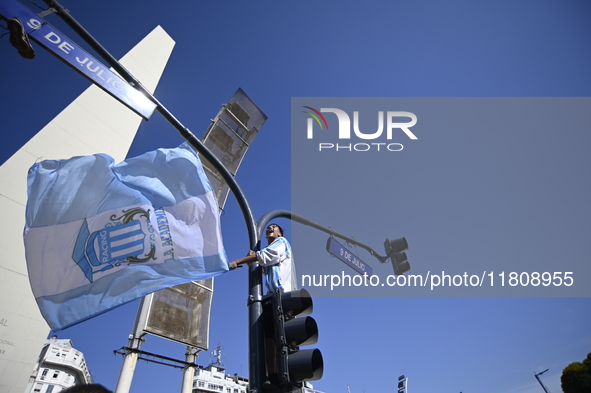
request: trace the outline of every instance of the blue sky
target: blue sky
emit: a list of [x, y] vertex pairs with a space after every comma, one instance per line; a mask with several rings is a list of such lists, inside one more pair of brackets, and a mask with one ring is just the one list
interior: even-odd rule
[[[292, 204], [311, 208], [311, 219], [358, 238], [380, 251], [384, 238], [407, 236], [413, 272], [421, 273], [438, 260], [453, 270], [455, 260], [477, 264], [472, 273], [496, 269], [495, 258], [513, 258], [520, 270], [531, 269], [536, 260], [555, 261], [558, 272], [566, 266], [586, 266], [589, 262], [589, 159], [584, 150], [591, 140], [586, 130], [557, 127], [556, 133], [519, 130], [514, 136], [501, 129], [495, 137], [476, 130], [463, 139], [443, 125], [437, 136], [423, 128], [418, 141], [390, 161], [384, 160], [372, 175], [353, 169], [367, 158], [346, 157], [351, 167], [334, 168], [339, 157], [328, 157], [321, 168], [363, 188], [387, 177], [370, 195], [374, 203], [365, 213], [353, 204], [345, 214], [320, 197], [302, 202], [292, 186], [291, 173], [300, 174], [290, 158], [291, 152], [291, 97], [588, 97], [591, 91], [590, 3], [579, 1], [419, 1], [407, 2], [373, 1], [346, 4], [337, 1], [285, 3], [205, 2], [106, 1], [92, 5], [63, 0], [62, 5], [116, 57], [121, 57], [156, 26], [161, 25], [177, 43], [155, 95], [183, 123], [199, 137], [237, 88], [241, 86], [269, 117], [249, 151], [237, 177], [257, 218], [273, 209], [291, 209]], [[406, 373], [411, 392], [541, 392], [533, 373], [550, 368], [541, 378], [552, 392], [560, 392], [559, 379], [562, 369], [572, 361], [581, 361], [591, 349], [591, 302], [589, 298], [511, 297], [501, 290], [494, 298], [462, 293], [449, 297], [428, 296], [374, 297], [315, 297], [315, 312], [325, 364], [325, 376], [314, 385], [324, 392], [394, 392], [394, 378]], [[39, 47], [34, 61], [21, 59], [5, 37], [1, 42], [3, 101], [1, 160], [5, 160], [88, 86], [88, 82]], [[62, 332], [61, 337], [70, 338], [84, 354], [96, 381], [114, 389], [122, 358], [111, 353], [126, 344], [137, 306], [137, 301]], [[216, 281], [211, 327], [211, 348], [220, 342], [224, 349], [224, 363], [230, 373], [247, 374], [246, 268], [226, 274]], [[158, 115], [142, 124], [130, 152], [130, 157], [156, 148], [178, 146], [183, 138]], [[179, 390], [181, 371], [139, 362], [131, 391], [151, 392]], [[222, 219], [226, 249], [230, 259], [242, 257], [249, 248], [242, 216], [231, 196]], [[305, 249], [293, 247], [296, 260], [313, 260], [339, 275], [344, 266], [322, 250], [326, 235], [306, 229], [315, 240]], [[184, 346], [148, 335], [144, 350], [177, 358], [184, 357]], [[46, 19], [78, 43], [83, 42], [54, 15]], [[379, 265], [363, 251], [359, 255], [382, 274], [391, 274], [386, 265]], [[288, 238], [301, 229], [280, 219]], [[478, 177], [482, 168], [495, 181], [492, 186]], [[211, 357], [204, 352], [197, 362], [206, 366]], [[575, 276], [577, 282], [588, 283], [589, 276]], [[456, 233], [457, 244], [444, 242]], [[452, 206], [458, 214], [437, 209]], [[311, 189], [322, 190], [320, 179]], [[311, 179], [322, 178], [320, 169]]]

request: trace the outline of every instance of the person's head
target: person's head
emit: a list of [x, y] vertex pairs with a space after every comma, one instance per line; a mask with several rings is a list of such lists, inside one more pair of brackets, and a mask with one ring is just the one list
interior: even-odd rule
[[75, 385], [69, 388], [61, 391], [63, 393], [113, 393], [107, 389], [103, 386], [99, 384], [81, 384], [79, 385]]
[[273, 223], [268, 226], [266, 230], [266, 237], [268, 241], [269, 244], [279, 237], [283, 237], [283, 229], [278, 225]]

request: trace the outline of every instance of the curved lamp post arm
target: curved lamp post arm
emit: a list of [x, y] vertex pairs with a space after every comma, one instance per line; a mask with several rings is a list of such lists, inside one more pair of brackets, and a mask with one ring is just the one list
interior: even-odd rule
[[152, 102], [156, 104], [156, 109], [181, 135], [192, 147], [210, 161], [219, 172], [228, 185], [235, 196], [245, 219], [249, 236], [249, 240], [251, 247], [255, 246], [257, 242], [254, 218], [249, 205], [241, 189], [233, 176], [215, 155], [186, 127], [177, 119], [123, 66], [85, 29], [72, 17], [68, 11], [55, 0], [44, 0], [49, 6], [55, 8], [59, 17], [63, 20], [78, 34], [112, 67], [131, 85], [146, 95]]
[[285, 210], [273, 210], [262, 216], [257, 222], [257, 238], [260, 239], [263, 237], [263, 232], [270, 221], [276, 218], [286, 218], [304, 225], [309, 226], [333, 236], [340, 238], [349, 243], [354, 244], [368, 251], [368, 252], [382, 263], [386, 262], [388, 258], [387, 256], [382, 256], [371, 247], [370, 246], [355, 239], [335, 231], [332, 229], [314, 222], [296, 213]]

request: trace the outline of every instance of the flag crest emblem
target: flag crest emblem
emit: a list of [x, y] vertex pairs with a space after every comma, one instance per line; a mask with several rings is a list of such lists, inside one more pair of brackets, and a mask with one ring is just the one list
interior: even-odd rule
[[[122, 210], [122, 214], [119, 218], [114, 215], [110, 217], [111, 222], [107, 223], [103, 229], [90, 233], [88, 229], [88, 221], [84, 220], [76, 241], [72, 257], [82, 270], [89, 281], [93, 283], [93, 273], [106, 271], [122, 264], [143, 263], [152, 260], [156, 260], [155, 253], [155, 235], [149, 219], [149, 212], [140, 208]], [[137, 214], [140, 219], [133, 219]]]

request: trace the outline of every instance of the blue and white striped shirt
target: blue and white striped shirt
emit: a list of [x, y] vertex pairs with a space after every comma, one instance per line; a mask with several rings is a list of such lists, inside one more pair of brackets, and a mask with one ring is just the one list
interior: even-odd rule
[[296, 280], [295, 267], [294, 267], [291, 247], [288, 241], [283, 237], [278, 237], [268, 246], [257, 253], [257, 259], [263, 267], [266, 278], [266, 285], [269, 291], [273, 292], [280, 289], [287, 292], [297, 289]]

